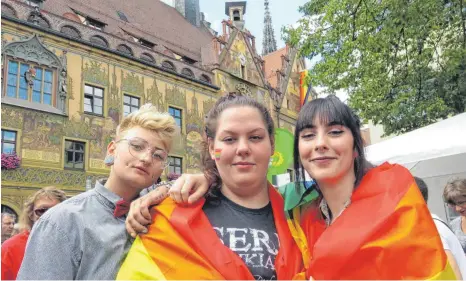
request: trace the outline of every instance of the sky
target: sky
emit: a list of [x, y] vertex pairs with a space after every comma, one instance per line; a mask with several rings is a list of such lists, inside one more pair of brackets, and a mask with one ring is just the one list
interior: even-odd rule
[[[269, 9], [271, 14], [274, 31], [278, 49], [284, 47], [285, 43], [282, 39], [281, 30], [282, 26], [291, 25], [297, 22], [297, 21], [302, 15], [299, 13], [298, 8], [310, 0], [269, 0]], [[246, 0], [245, 27], [256, 37], [256, 47], [259, 54], [262, 54], [262, 46], [264, 23], [264, 0]], [[225, 13], [225, 2], [234, 2], [236, 1], [214, 0], [200, 0], [200, 11], [206, 15], [206, 20], [210, 22], [212, 28], [221, 34], [222, 28], [222, 20], [229, 18]]]
[[[275, 37], [277, 44], [277, 49], [284, 48], [285, 44], [282, 38], [281, 30], [282, 26], [292, 25], [296, 23], [302, 15], [298, 12], [298, 8], [310, 0], [269, 0], [269, 9], [271, 14]], [[246, 0], [245, 26], [256, 38], [256, 47], [259, 54], [262, 54], [262, 46], [264, 23], [264, 0]], [[225, 0], [200, 0], [200, 11], [204, 12], [207, 21], [211, 22], [211, 27], [221, 34], [222, 28], [221, 22], [228, 17], [225, 13]], [[346, 102], [348, 98], [346, 91], [340, 90], [335, 93], [342, 101]], [[321, 98], [327, 95], [325, 88], [313, 85]], [[319, 56], [310, 61], [306, 58], [306, 67], [311, 68], [320, 58]]]

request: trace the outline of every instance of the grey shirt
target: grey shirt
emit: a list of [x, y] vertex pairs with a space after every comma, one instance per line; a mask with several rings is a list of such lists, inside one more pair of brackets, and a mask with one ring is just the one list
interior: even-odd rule
[[463, 232], [461, 225], [462, 220], [461, 222], [462, 217], [461, 216], [451, 221], [451, 226], [453, 231], [460, 242], [461, 245], [465, 254], [466, 254], [466, 233]]
[[132, 244], [132, 240], [125, 228], [125, 217], [115, 218], [113, 214], [116, 202], [121, 198], [103, 186], [103, 182], [97, 181], [95, 189], [83, 193], [69, 199], [47, 211], [34, 226], [29, 237], [24, 258], [18, 274], [17, 279], [38, 279], [61, 280], [83, 279], [106, 280], [115, 279], [122, 262]]

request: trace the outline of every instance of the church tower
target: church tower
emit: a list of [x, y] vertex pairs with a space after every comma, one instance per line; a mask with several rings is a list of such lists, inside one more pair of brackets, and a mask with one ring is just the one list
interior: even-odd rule
[[263, 56], [268, 54], [277, 50], [277, 46], [276, 41], [274, 36], [274, 32], [272, 24], [272, 21], [269, 9], [269, 1], [265, 0], [264, 4], [265, 8], [264, 26], [263, 37], [263, 43], [262, 54]]

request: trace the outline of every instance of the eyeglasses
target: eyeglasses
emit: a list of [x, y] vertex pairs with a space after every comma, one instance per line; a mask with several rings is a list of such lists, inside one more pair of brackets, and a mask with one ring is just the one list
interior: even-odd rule
[[40, 209], [35, 209], [34, 212], [36, 215], [36, 216], [40, 217], [50, 208], [38, 208]]
[[164, 150], [156, 148], [152, 149], [149, 145], [148, 142], [141, 138], [135, 137], [136, 138], [118, 140], [116, 143], [122, 141], [128, 141], [128, 148], [131, 155], [136, 158], [141, 159], [144, 157], [146, 152], [149, 151], [151, 155], [152, 162], [159, 163], [162, 165], [162, 169], [165, 169], [168, 165], [168, 155]]
[[461, 208], [466, 208], [466, 201], [461, 201], [463, 202], [453, 202], [448, 204], [453, 208], [455, 208], [457, 206]]

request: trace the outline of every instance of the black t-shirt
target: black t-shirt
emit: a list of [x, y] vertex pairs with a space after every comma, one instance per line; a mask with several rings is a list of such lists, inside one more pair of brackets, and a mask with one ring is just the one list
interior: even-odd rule
[[274, 221], [271, 203], [264, 207], [259, 209], [251, 209], [243, 207], [233, 202], [221, 194], [218, 199], [208, 199], [202, 208], [216, 231], [218, 236], [224, 244], [241, 257], [256, 280], [276, 280], [275, 259], [279, 249], [279, 241]]

